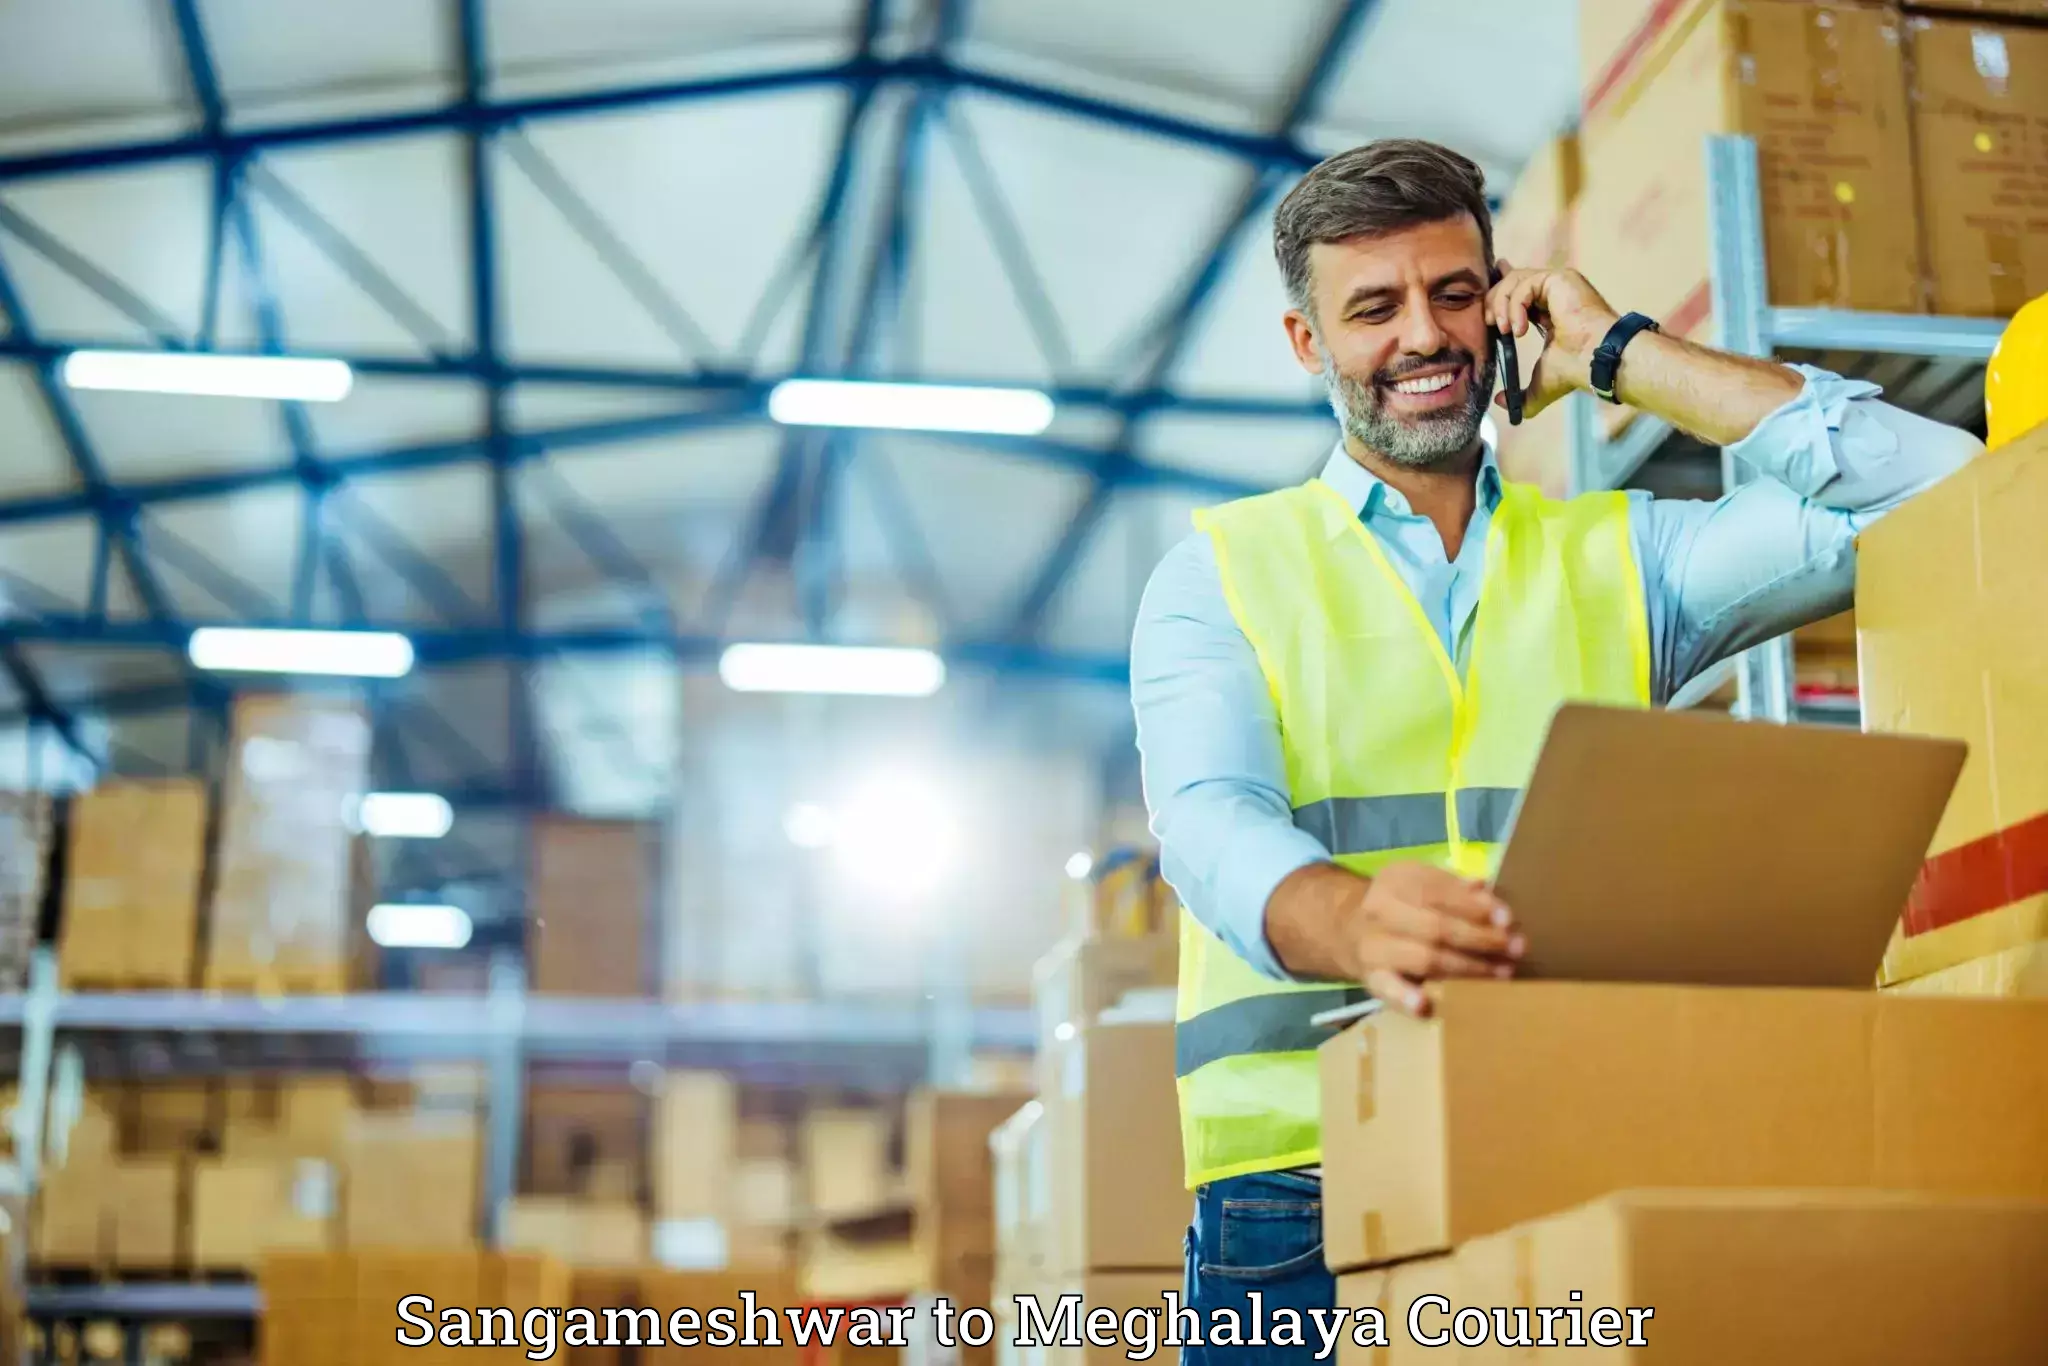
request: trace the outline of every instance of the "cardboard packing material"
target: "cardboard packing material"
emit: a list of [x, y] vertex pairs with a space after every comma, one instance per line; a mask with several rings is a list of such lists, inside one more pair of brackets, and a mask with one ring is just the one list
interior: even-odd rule
[[344, 1183], [343, 1216], [345, 1242], [352, 1248], [401, 1247], [427, 1249], [470, 1246], [477, 1235], [477, 1195], [480, 1180], [481, 1140], [477, 1120], [470, 1115], [359, 1115], [350, 1136], [345, 1166], [350, 1174], [375, 1173], [375, 1180], [349, 1179]]
[[370, 732], [361, 704], [339, 698], [313, 695], [251, 695], [235, 699], [231, 722], [232, 743], [224, 785], [216, 880], [210, 909], [204, 985], [226, 990], [339, 992], [350, 986], [360, 925], [352, 914], [352, 837], [344, 813], [367, 787]]
[[206, 1081], [188, 1082], [141, 1082], [124, 1087], [120, 1095], [121, 1145], [124, 1152], [135, 1155], [173, 1156], [214, 1150], [221, 1141], [224, 1099], [220, 1086]]
[[1182, 1266], [1184, 1237], [1192, 1207], [1184, 1183], [1175, 1076], [1173, 1027], [1167, 1022], [1096, 1023], [1055, 1044], [1051, 1061], [1058, 1085], [1043, 1095], [1050, 1223], [1043, 1268], [1053, 1278], [1090, 1270], [1147, 1270]]
[[593, 1170], [605, 1164], [625, 1164], [633, 1171], [636, 1199], [640, 1173], [647, 1168], [648, 1101], [644, 1094], [631, 1086], [576, 1085], [528, 1079], [522, 1191], [538, 1195], [587, 1195]]
[[2017, 945], [1885, 988], [1886, 993], [1905, 995], [1938, 995], [2001, 998], [2048, 998], [2048, 940]]
[[1038, 1089], [1043, 1091], [1051, 1082], [1044, 1064], [1048, 1049], [1063, 1035], [1086, 1024], [1134, 990], [1173, 986], [1177, 981], [1178, 941], [1176, 933], [1169, 932], [1136, 939], [1120, 940], [1071, 937], [1058, 943], [1034, 964], [1032, 993], [1038, 1033], [1037, 1063]]
[[191, 1262], [200, 1270], [255, 1270], [266, 1253], [276, 1251], [315, 1252], [335, 1248], [339, 1236], [343, 1174], [334, 1162], [315, 1159], [225, 1157], [195, 1161], [192, 1171]]
[[635, 1203], [599, 1203], [555, 1196], [522, 1196], [509, 1199], [501, 1209], [500, 1241], [507, 1248], [554, 1252], [573, 1268], [623, 1269], [644, 1265], [648, 1261], [649, 1234], [647, 1217]]
[[341, 1252], [294, 1252], [278, 1250], [264, 1253], [255, 1265], [255, 1280], [265, 1308], [255, 1324], [260, 1366], [343, 1366], [344, 1357], [353, 1347], [356, 1289], [351, 1259]]
[[[1670, 334], [1711, 341], [1709, 204], [1703, 138], [1716, 133], [1743, 133], [1757, 140], [1768, 282], [1772, 304], [1910, 313], [1924, 310], [1901, 22], [1896, 12], [1879, 6], [1799, 0], [1692, 0], [1655, 5], [1635, 37], [1619, 45], [1628, 60], [1612, 68], [1588, 94], [1580, 135], [1585, 173], [1573, 226], [1579, 259], [1593, 264], [1594, 283], [1617, 308], [1648, 313]], [[1599, 421], [1610, 432], [1625, 424], [1633, 411], [1601, 404]]]
[[2048, 1003], [1902, 998], [1864, 991], [1459, 980], [1439, 984], [1432, 1019], [1380, 1016], [1340, 1033], [1321, 1047], [1325, 1260], [1339, 1271], [1443, 1250], [1625, 1186], [1892, 1188], [1953, 1195], [2048, 1196]]
[[906, 1117], [906, 1163], [915, 1213], [913, 1231], [922, 1265], [920, 1287], [933, 1290], [964, 1287], [985, 1291], [993, 1272], [996, 1236], [994, 1177], [990, 1141], [992, 1133], [1030, 1099], [1019, 1093], [993, 1095], [925, 1090], [911, 1096]]
[[[1502, 209], [1493, 219], [1493, 253], [1516, 267], [1570, 266], [1573, 262], [1573, 223], [1581, 176], [1580, 153], [1577, 138], [1569, 134], [1546, 142], [1519, 173]], [[1499, 437], [1497, 454], [1503, 473], [1511, 480], [1535, 484], [1554, 498], [1569, 495], [1569, 405], [1559, 404], [1518, 424], [1508, 424], [1503, 414], [1494, 414]], [[1532, 332], [1526, 340], [1518, 339], [1517, 355], [1525, 388], [1542, 348], [1541, 338]]]
[[2030, 299], [2048, 292], [2048, 30], [1915, 15], [1907, 20], [1912, 52], [1912, 91], [1921, 197], [1920, 212], [1927, 240], [1934, 309], [1940, 313], [2009, 318]]
[[2048, 548], [2039, 531], [2048, 512], [2048, 428], [1990, 452], [1890, 514], [1859, 536], [1858, 650], [1865, 729], [1950, 736], [1967, 742], [1970, 752], [1880, 973], [1883, 984], [1895, 984], [2048, 937], [2048, 636], [2014, 626], [2038, 616], [2040, 583], [2048, 567]]
[[58, 930], [58, 975], [65, 986], [185, 988], [192, 984], [197, 960], [200, 899], [204, 872], [209, 801], [206, 787], [194, 778], [113, 781], [78, 794], [71, 802], [63, 904]]
[[184, 1157], [127, 1157], [111, 1170], [112, 1179], [106, 1192], [113, 1264], [121, 1270], [170, 1270], [184, 1263], [187, 1221], [187, 1165]]
[[[640, 1294], [640, 1281], [636, 1271], [583, 1268], [571, 1270], [568, 1304], [588, 1308], [597, 1314], [600, 1329], [604, 1322], [603, 1311], [608, 1308], [623, 1309], [637, 1305]], [[619, 1346], [572, 1346], [564, 1349], [568, 1366], [627, 1366], [629, 1347]]]
[[[795, 1344], [782, 1309], [801, 1302], [792, 1274], [647, 1271], [640, 1276], [638, 1303], [656, 1310], [661, 1318], [663, 1345], [634, 1347], [634, 1359], [645, 1366], [666, 1366], [670, 1363], [710, 1366], [800, 1366], [807, 1354]], [[751, 1293], [753, 1307], [760, 1311], [753, 1326], [763, 1345], [716, 1348], [703, 1345], [679, 1346], [669, 1340], [670, 1317], [676, 1309], [691, 1309], [700, 1317], [717, 1308], [734, 1309], [737, 1320], [746, 1318], [746, 1294]], [[777, 1345], [765, 1345], [769, 1314], [774, 1315]]]
[[480, 1348], [444, 1345], [436, 1341], [414, 1348], [397, 1346], [395, 1338], [400, 1325], [395, 1308], [401, 1298], [415, 1294], [428, 1296], [436, 1305], [478, 1306], [491, 1303], [483, 1298], [488, 1288], [485, 1258], [474, 1249], [425, 1252], [396, 1249], [379, 1249], [348, 1258], [354, 1287], [352, 1323], [347, 1361], [361, 1363], [421, 1362], [433, 1366], [455, 1366], [478, 1359]]
[[993, 1278], [999, 1293], [1010, 1287], [1036, 1283], [1044, 1273], [1046, 1225], [1050, 1210], [1043, 1104], [1035, 1099], [1024, 1105], [990, 1135], [995, 1252]]
[[807, 1212], [816, 1217], [842, 1217], [870, 1212], [901, 1198], [901, 1183], [892, 1160], [892, 1116], [878, 1109], [817, 1109], [805, 1114], [799, 1135]]
[[673, 1071], [666, 1074], [652, 1104], [651, 1184], [656, 1219], [711, 1219], [729, 1222], [733, 1217], [738, 1119], [737, 1089], [731, 1077], [717, 1072]]
[[48, 875], [53, 828], [52, 802], [47, 794], [34, 792], [0, 792], [0, 990], [21, 991], [27, 986], [30, 957], [38, 937]]
[[530, 844], [528, 958], [534, 992], [582, 996], [637, 997], [649, 994], [643, 966], [651, 959], [644, 947], [652, 904], [652, 874], [648, 825], [549, 816], [533, 822]]
[[902, 1301], [918, 1288], [920, 1257], [910, 1237], [858, 1238], [841, 1236], [827, 1229], [814, 1229], [803, 1235], [799, 1252], [798, 1289], [807, 1300], [833, 1302]]
[[[1546, 1327], [1557, 1354], [1568, 1354], [1575, 1329], [1582, 1352], [1644, 1364], [1739, 1360], [1759, 1366], [1802, 1366], [1821, 1361], [1857, 1362], [1858, 1366], [1917, 1366], [1925, 1362], [2020, 1363], [2036, 1361], [2048, 1322], [2048, 1205], [2000, 1201], [1936, 1199], [1889, 1192], [1626, 1190], [1470, 1243], [1453, 1255], [1345, 1275], [1338, 1282], [1339, 1306], [1379, 1308], [1385, 1319], [1387, 1347], [1342, 1346], [1338, 1361], [1363, 1366], [1510, 1362], [1541, 1355]], [[1457, 1309], [1503, 1310], [1499, 1323], [1512, 1341], [1463, 1346], [1448, 1337]], [[1576, 1326], [1568, 1314], [1540, 1317], [1543, 1308], [1580, 1311]]]
[[91, 1163], [74, 1160], [61, 1167], [48, 1168], [41, 1173], [33, 1211], [30, 1253], [32, 1261], [47, 1267], [105, 1268], [111, 1257], [111, 1233], [105, 1196], [113, 1168], [105, 1162]]
[[798, 1181], [796, 1166], [787, 1157], [745, 1158], [734, 1165], [733, 1219], [738, 1225], [758, 1227], [786, 1227], [798, 1218]]

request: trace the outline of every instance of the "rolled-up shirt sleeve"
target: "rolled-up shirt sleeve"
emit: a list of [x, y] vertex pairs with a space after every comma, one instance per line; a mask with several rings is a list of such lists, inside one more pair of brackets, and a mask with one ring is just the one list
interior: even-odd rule
[[1194, 917], [1262, 975], [1288, 980], [1265, 935], [1265, 907], [1278, 883], [1303, 866], [1331, 859], [1320, 840], [1294, 827], [1275, 705], [1255, 654], [1227, 607], [1212, 547], [1205, 535], [1195, 534], [1174, 547], [1156, 568], [1143, 595], [1131, 643], [1131, 686], [1145, 791], [1152, 831], [1160, 843], [1161, 872]]
[[1854, 597], [1856, 535], [1893, 509], [1961, 468], [1984, 449], [1974, 435], [1883, 403], [1879, 386], [1803, 365], [1793, 367], [1804, 379], [1802, 390], [1726, 453], [1760, 475], [1715, 501], [1669, 500], [1634, 494], [1638, 546], [1657, 644], [1658, 696], [1667, 697], [1708, 667], [1731, 654], [1850, 607]]

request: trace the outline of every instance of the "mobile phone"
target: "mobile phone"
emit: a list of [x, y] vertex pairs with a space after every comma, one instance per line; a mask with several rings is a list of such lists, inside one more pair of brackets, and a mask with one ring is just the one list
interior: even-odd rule
[[[1520, 381], [1517, 349], [1513, 333], [1508, 330], [1493, 330], [1497, 361], [1497, 369], [1505, 396], [1509, 425], [1519, 425], [1523, 415], [1524, 397]], [[1497, 265], [1491, 272], [1491, 280], [1496, 286], [1502, 277]]]

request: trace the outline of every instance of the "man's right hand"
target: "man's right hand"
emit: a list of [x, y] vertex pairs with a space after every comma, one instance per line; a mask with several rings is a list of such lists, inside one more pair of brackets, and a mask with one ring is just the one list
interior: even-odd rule
[[1393, 863], [1368, 879], [1328, 863], [1304, 868], [1284, 879], [1267, 905], [1268, 940], [1284, 966], [1298, 974], [1358, 982], [1390, 1008], [1417, 1016], [1429, 1013], [1424, 983], [1448, 977], [1510, 977], [1524, 947], [1511, 913], [1480, 880], [1466, 878], [1428, 863]]

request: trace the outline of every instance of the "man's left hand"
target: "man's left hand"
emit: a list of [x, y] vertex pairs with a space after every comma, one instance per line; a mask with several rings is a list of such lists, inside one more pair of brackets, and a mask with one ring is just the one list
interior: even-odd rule
[[[1488, 292], [1485, 303], [1489, 327], [1522, 338], [1536, 330], [1546, 342], [1531, 375], [1524, 399], [1524, 417], [1532, 417], [1573, 390], [1589, 387], [1591, 357], [1619, 316], [1581, 273], [1571, 269], [1516, 269], [1503, 259], [1497, 263], [1503, 277]], [[1505, 394], [1496, 394], [1495, 403], [1505, 408]]]

